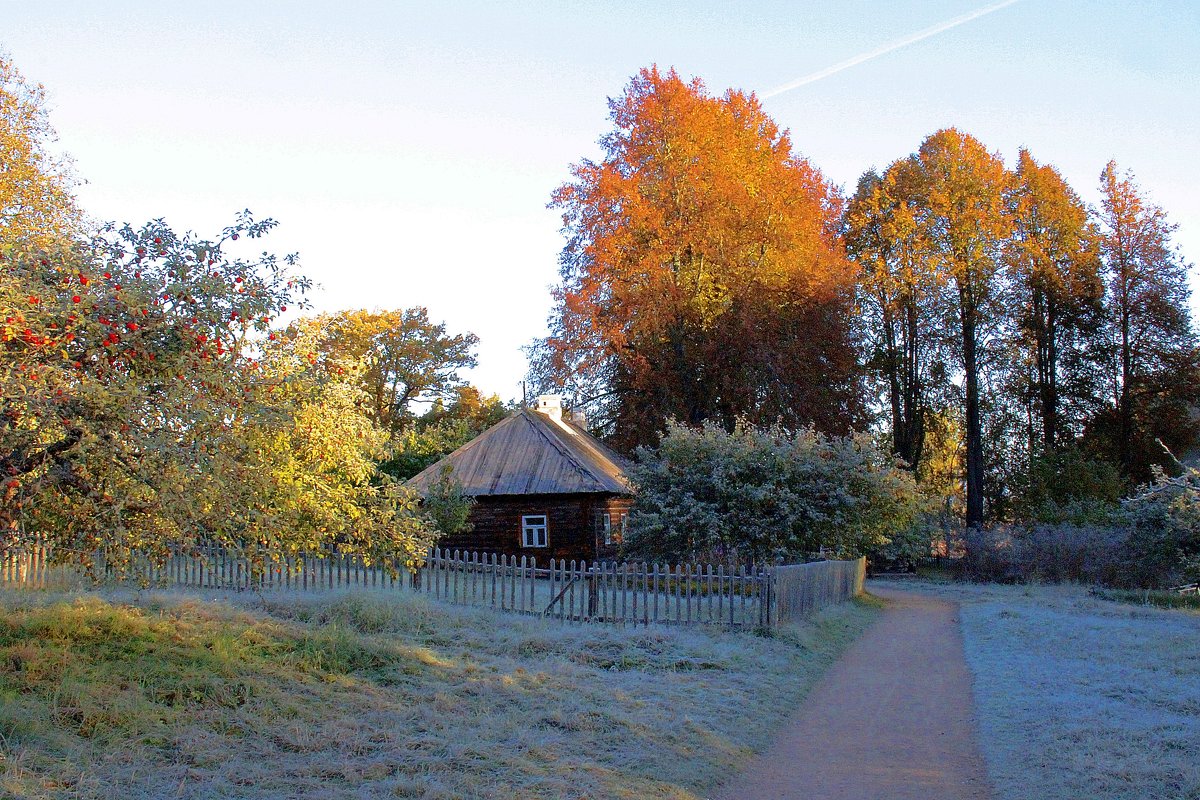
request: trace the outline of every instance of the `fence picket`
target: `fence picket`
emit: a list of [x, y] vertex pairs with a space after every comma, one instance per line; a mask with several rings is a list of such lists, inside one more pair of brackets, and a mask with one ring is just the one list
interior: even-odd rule
[[628, 562], [623, 562], [618, 569], [620, 573], [619, 582], [621, 597], [620, 621], [623, 625], [627, 618], [628, 606], [628, 598], [627, 594], [628, 588]]
[[650, 623], [649, 615], [650, 597], [650, 566], [645, 562], [641, 562], [639, 571], [641, 587], [641, 617], [643, 626], [648, 626]]
[[665, 621], [670, 622], [672, 618], [672, 603], [674, 607], [674, 621], [678, 624], [682, 619], [679, 593], [680, 587], [678, 579], [680, 569], [678, 564], [673, 567], [669, 562], [666, 566], [666, 593], [664, 615]]
[[562, 587], [559, 591], [564, 593], [560, 606], [561, 612], [560, 620], [564, 622], [571, 622], [576, 621], [575, 601], [578, 578], [578, 571], [584, 562], [574, 560], [568, 561], [563, 559], [559, 562], [565, 568], [560, 577], [560, 583]]
[[692, 606], [694, 590], [694, 565], [689, 563], [685, 567], [685, 582], [684, 586], [685, 596], [685, 623], [690, 624], [693, 622], [692, 617]]
[[606, 589], [605, 584], [605, 576], [607, 568], [607, 562], [601, 562], [595, 565], [597, 572], [595, 579], [597, 598], [597, 608], [596, 612], [602, 621], [606, 621], [608, 616], [608, 606]]
[[653, 565], [652, 584], [652, 590], [651, 594], [653, 606], [651, 621], [657, 624], [659, 613], [659, 597], [660, 575], [660, 564], [656, 561]]
[[536, 556], [531, 557], [529, 577], [529, 611], [536, 611], [536, 601], [535, 597], [536, 583], [535, 579], [536, 575]]
[[496, 577], [496, 553], [490, 553], [485, 556], [485, 562], [488, 568], [488, 581], [490, 585], [490, 606], [494, 608], [496, 605], [497, 582]]
[[509, 567], [508, 571], [509, 585], [509, 599], [508, 610], [513, 611], [517, 611], [517, 587], [519, 574], [518, 570], [519, 564], [516, 554], [509, 557]]
[[[575, 601], [577, 573], [578, 563], [574, 560], [570, 560], [569, 565], [568, 572], [562, 577], [568, 582], [564, 585], [568, 588], [569, 597], [567, 599], [569, 604], [568, 609], [564, 609], [562, 604], [560, 604], [560, 620], [569, 620], [575, 615]], [[565, 561], [560, 561], [560, 564], [565, 564]]]
[[478, 585], [477, 581], [478, 575], [479, 555], [478, 551], [473, 551], [470, 555], [468, 566], [470, 578], [470, 587], [471, 603], [475, 604], [477, 600]]

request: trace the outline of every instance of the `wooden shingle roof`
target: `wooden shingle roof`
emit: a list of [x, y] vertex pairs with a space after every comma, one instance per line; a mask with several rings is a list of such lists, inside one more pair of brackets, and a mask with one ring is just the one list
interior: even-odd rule
[[524, 409], [508, 417], [407, 481], [405, 485], [425, 494], [447, 464], [452, 468], [454, 478], [469, 496], [496, 495], [603, 493], [632, 495], [632, 489], [624, 474], [622, 459], [581, 428], [565, 420], [556, 420], [530, 409]]

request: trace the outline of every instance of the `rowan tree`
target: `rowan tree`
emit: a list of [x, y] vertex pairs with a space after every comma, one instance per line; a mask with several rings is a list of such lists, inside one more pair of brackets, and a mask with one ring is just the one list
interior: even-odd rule
[[434, 534], [415, 497], [376, 470], [386, 436], [369, 416], [361, 381], [368, 367], [359, 357], [320, 359], [312, 345], [325, 331], [285, 338], [271, 327], [277, 315], [302, 304], [311, 282], [293, 273], [295, 257], [240, 257], [238, 239], [258, 240], [276, 224], [244, 213], [214, 238], [176, 233], [160, 219], [140, 228], [108, 226], [87, 234], [70, 192], [70, 175], [63, 162], [48, 155], [53, 133], [45, 116], [42, 88], [28, 84], [5, 59], [0, 59], [0, 548], [35, 537], [53, 539], [58, 558], [86, 560], [100, 547], [118, 562], [135, 548], [161, 554], [167, 545], [186, 546], [202, 541], [297, 550], [333, 543], [368, 554], [401, 551], [411, 562], [421, 557]]
[[265, 255], [251, 261], [229, 256], [228, 245], [239, 237], [258, 238], [275, 224], [242, 215], [215, 240], [176, 234], [159, 220], [141, 228], [106, 229], [89, 242], [68, 242], [53, 249], [34, 248], [25, 242], [0, 241], [0, 306], [5, 314], [0, 334], [0, 471], [6, 481], [0, 525], [10, 531], [49, 533], [86, 549], [100, 542], [132, 544], [195, 534], [195, 523], [212, 512], [192, 478], [212, 473], [212, 462], [223, 458], [233, 421], [251, 401], [250, 385], [256, 362], [247, 355], [250, 337], [267, 335], [271, 321], [290, 304], [298, 303], [309, 282], [288, 274], [291, 260]]
[[560, 258], [562, 284], [556, 289], [550, 336], [534, 347], [535, 383], [565, 385], [623, 448], [653, 440], [669, 417], [694, 424], [711, 418], [730, 429], [738, 417], [796, 425], [811, 422], [826, 430], [845, 430], [861, 411], [857, 366], [849, 328], [853, 275], [838, 236], [840, 198], [816, 169], [792, 151], [791, 138], [764, 113], [755, 96], [731, 90], [720, 97], [709, 96], [703, 84], [653, 67], [639, 71], [620, 97], [608, 101], [613, 129], [600, 140], [605, 156], [598, 163], [587, 159], [571, 167], [572, 180], [556, 190], [550, 206], [562, 210], [567, 243]]

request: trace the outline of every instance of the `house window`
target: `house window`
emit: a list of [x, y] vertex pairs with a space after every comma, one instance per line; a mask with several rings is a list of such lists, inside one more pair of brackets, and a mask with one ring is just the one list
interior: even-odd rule
[[620, 513], [614, 523], [613, 514], [604, 512], [597, 512], [597, 527], [602, 536], [603, 543], [607, 546], [619, 545], [623, 542], [627, 514]]
[[522, 539], [523, 547], [547, 547], [547, 515], [526, 515], [521, 517], [522, 525]]

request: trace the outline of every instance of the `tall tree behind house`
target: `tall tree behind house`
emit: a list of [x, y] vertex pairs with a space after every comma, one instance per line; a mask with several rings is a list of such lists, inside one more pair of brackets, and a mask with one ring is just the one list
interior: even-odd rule
[[1147, 201], [1130, 172], [1120, 173], [1115, 162], [1108, 162], [1100, 177], [1102, 201], [1097, 213], [1102, 232], [1101, 245], [1107, 289], [1107, 336], [1109, 411], [1095, 420], [1092, 436], [1104, 442], [1129, 479], [1146, 481], [1151, 464], [1165, 461], [1158, 440], [1179, 449], [1197, 440], [1197, 424], [1190, 412], [1200, 401], [1200, 356], [1189, 313], [1188, 265], [1170, 240], [1177, 227], [1169, 222], [1163, 209]]
[[1029, 452], [1051, 452], [1080, 433], [1087, 417], [1097, 410], [1099, 354], [1095, 345], [1101, 329], [1104, 288], [1100, 272], [1099, 236], [1084, 204], [1052, 165], [1037, 163], [1026, 149], [1019, 151], [1015, 188], [1011, 201], [1014, 224], [1013, 245], [1009, 250], [1018, 361], [1026, 373], [1014, 383], [1030, 419]]
[[533, 347], [535, 383], [583, 386], [591, 418], [614, 434], [614, 443], [625, 449], [654, 441], [671, 417], [693, 424], [712, 419], [729, 429], [739, 417], [757, 422], [814, 423], [824, 430], [843, 432], [857, 419], [861, 406], [856, 357], [850, 331], [853, 267], [845, 258], [839, 234], [840, 199], [818, 170], [793, 152], [791, 138], [764, 113], [756, 97], [732, 90], [717, 98], [708, 94], [700, 80], [685, 82], [675, 73], [648, 68], [634, 77], [621, 96], [610, 100], [611, 131], [601, 139], [605, 157], [572, 166], [572, 179], [554, 193], [552, 206], [562, 211], [566, 238], [550, 336]]
[[1011, 178], [999, 156], [990, 152], [976, 139], [954, 129], [944, 129], [927, 138], [915, 156], [925, 185], [924, 202], [918, 217], [934, 269], [948, 280], [954, 299], [954, 324], [963, 382], [966, 464], [966, 524], [974, 528], [984, 522], [984, 456], [980, 382], [985, 341], [993, 330], [992, 321], [1002, 317], [1000, 310], [1003, 254], [1013, 228], [1005, 201]]

